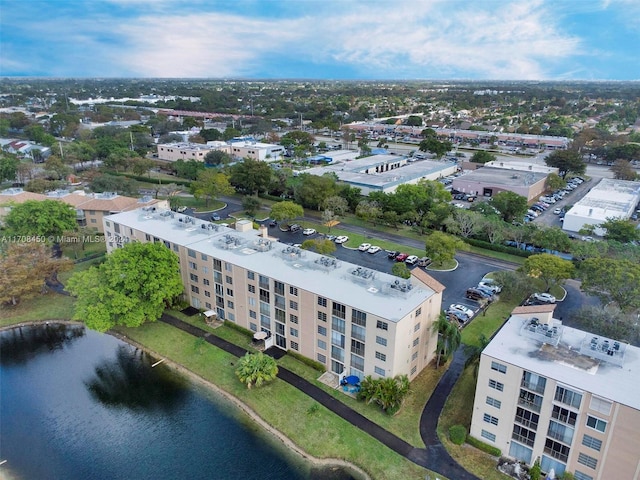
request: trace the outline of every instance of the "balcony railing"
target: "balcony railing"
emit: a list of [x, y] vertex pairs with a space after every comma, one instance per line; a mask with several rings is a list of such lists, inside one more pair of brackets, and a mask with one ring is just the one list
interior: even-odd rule
[[519, 398], [518, 403], [519, 405], [524, 407], [530, 410], [534, 411], [538, 413], [540, 412], [541, 406], [534, 403], [525, 399]]
[[565, 463], [566, 463], [568, 458], [568, 454], [566, 454], [559, 452], [555, 451], [548, 447], [544, 447], [544, 452], [552, 457]]

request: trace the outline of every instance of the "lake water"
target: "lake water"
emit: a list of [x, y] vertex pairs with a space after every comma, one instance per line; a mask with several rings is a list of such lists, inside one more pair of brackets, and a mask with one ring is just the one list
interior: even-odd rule
[[0, 468], [0, 478], [32, 480], [143, 479], [226, 479], [235, 480], [268, 479], [351, 478], [344, 472], [313, 469], [227, 402], [202, 387], [193, 384], [163, 364], [151, 369], [153, 358], [114, 337], [97, 333], [80, 326], [51, 324], [0, 331], [0, 461], [7, 460]]

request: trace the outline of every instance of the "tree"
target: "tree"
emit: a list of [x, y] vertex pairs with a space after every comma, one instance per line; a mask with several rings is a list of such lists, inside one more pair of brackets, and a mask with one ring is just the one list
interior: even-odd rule
[[4, 251], [0, 251], [0, 302], [16, 306], [21, 300], [35, 296], [40, 293], [44, 293], [45, 281], [63, 271], [70, 270], [74, 264], [68, 259], [53, 258], [51, 249], [45, 243], [35, 242], [6, 244]]
[[67, 290], [77, 297], [74, 319], [85, 322], [88, 328], [104, 332], [116, 326], [138, 327], [144, 323], [156, 321], [162, 313], [183, 291], [183, 287], [177, 255], [160, 242], [156, 243], [136, 243], [127, 244], [111, 253], [102, 264], [85, 271], [75, 273], [68, 281]]
[[602, 228], [606, 230], [605, 239], [607, 240], [611, 240], [623, 243], [628, 243], [640, 239], [640, 232], [632, 221], [618, 218], [608, 218], [605, 222], [599, 225]]
[[410, 393], [410, 383], [406, 375], [399, 375], [392, 378], [386, 378], [374, 379], [370, 376], [366, 376], [360, 383], [360, 390], [358, 393], [358, 399], [365, 401], [367, 403], [375, 403], [379, 405], [385, 413], [392, 415], [396, 413], [401, 407], [405, 397]]
[[242, 206], [245, 211], [249, 216], [254, 217], [261, 207], [261, 203], [258, 197], [252, 196], [244, 196], [242, 202]]
[[633, 344], [640, 340], [640, 332], [635, 325], [639, 319], [636, 314], [622, 312], [617, 306], [611, 305], [602, 306], [598, 305], [587, 305], [571, 312], [570, 316], [571, 324], [581, 329], [597, 335], [601, 335], [612, 339], [625, 340]]
[[56, 237], [61, 236], [63, 232], [77, 228], [76, 211], [71, 205], [55, 200], [30, 200], [13, 207], [4, 220], [6, 230], [12, 235], [25, 236], [40, 236], [46, 241], [50, 241], [48, 237]]
[[572, 263], [555, 255], [544, 253], [537, 255], [532, 255], [525, 260], [521, 268], [522, 272], [532, 278], [539, 278], [544, 281], [546, 290], [548, 292], [552, 285], [556, 285], [569, 278], [574, 274], [574, 267]]
[[447, 141], [439, 141], [435, 138], [428, 138], [421, 141], [419, 145], [419, 151], [429, 152], [433, 153], [437, 157], [442, 157], [446, 153], [451, 150], [452, 146], [451, 142]]
[[16, 156], [10, 154], [2, 153], [0, 155], [0, 182], [7, 180], [11, 181], [15, 179], [17, 174], [17, 169], [20, 162]]
[[303, 174], [298, 177], [299, 182], [294, 191], [294, 195], [297, 202], [307, 208], [320, 210], [328, 198], [334, 196], [336, 192], [336, 181], [335, 176], [331, 174], [327, 174], [320, 176], [308, 174]]
[[528, 209], [527, 200], [525, 197], [510, 191], [503, 191], [494, 195], [491, 200], [491, 204], [499, 211], [501, 216], [505, 222], [510, 223], [515, 219], [520, 219], [524, 216]]
[[327, 239], [318, 238], [306, 240], [301, 244], [301, 248], [312, 251], [322, 255], [329, 255], [335, 252], [336, 249], [335, 242]]
[[228, 164], [232, 162], [233, 158], [227, 153], [221, 150], [212, 150], [206, 154], [204, 158], [204, 162], [206, 165], [219, 167], [219, 166]]
[[436, 322], [434, 322], [432, 326], [433, 332], [437, 332], [438, 336], [436, 351], [437, 356], [436, 365], [437, 369], [441, 364], [446, 362], [460, 345], [461, 341], [461, 335], [458, 327], [448, 320], [443, 312], [441, 312]]
[[270, 218], [282, 222], [287, 222], [298, 217], [302, 217], [304, 215], [304, 211], [303, 207], [291, 201], [283, 201], [277, 203], [273, 205], [270, 213]]
[[137, 157], [132, 159], [130, 163], [130, 167], [134, 174], [140, 176], [146, 174], [156, 165], [154, 161], [150, 159], [141, 157]]
[[546, 156], [545, 161], [546, 165], [552, 167], [559, 169], [559, 174], [562, 179], [565, 179], [568, 173], [571, 172], [578, 175], [583, 174], [586, 170], [586, 165], [581, 156], [576, 150], [557, 150]]
[[484, 164], [488, 162], [494, 161], [498, 158], [493, 154], [489, 152], [482, 150], [480, 150], [475, 152], [471, 159], [471, 162], [475, 163]]
[[237, 377], [242, 383], [246, 384], [249, 390], [254, 386], [259, 387], [264, 383], [272, 381], [277, 377], [278, 367], [275, 359], [261, 352], [250, 354], [249, 352], [238, 361], [238, 366], [235, 372]]
[[206, 208], [208, 207], [211, 200], [223, 195], [230, 195], [235, 192], [234, 188], [230, 185], [228, 176], [223, 173], [214, 170], [206, 169], [199, 172], [197, 180], [191, 183], [191, 190], [195, 198], [200, 199], [205, 199]]
[[501, 299], [520, 302], [525, 298], [529, 296], [534, 292], [534, 288], [532, 279], [523, 273], [518, 271], [501, 270], [494, 273], [494, 280], [502, 286], [502, 290], [500, 294]]
[[567, 185], [566, 181], [556, 174], [551, 172], [547, 177], [546, 182], [546, 189], [553, 191], [558, 190], [563, 188]]
[[406, 120], [406, 125], [411, 126], [422, 126], [423, 122], [422, 117], [415, 115], [410, 115]]
[[457, 249], [467, 249], [466, 244], [455, 237], [438, 231], [433, 231], [427, 238], [425, 242], [425, 247], [426, 255], [432, 259], [434, 264], [440, 265], [453, 260]]
[[464, 350], [466, 357], [465, 364], [465, 368], [472, 366], [474, 367], [474, 378], [476, 378], [479, 370], [479, 365], [482, 352], [490, 342], [490, 339], [485, 336], [485, 334], [480, 334], [477, 341], [473, 344], [469, 344], [464, 346]]
[[491, 244], [495, 244], [501, 242], [505, 237], [506, 230], [506, 226], [502, 220], [496, 216], [489, 216], [485, 217], [481, 224], [481, 230]]
[[403, 262], [397, 262], [393, 264], [392, 269], [392, 274], [395, 276], [405, 279], [409, 279], [411, 276], [411, 272], [407, 265]]
[[377, 224], [379, 220], [382, 215], [382, 210], [377, 202], [373, 201], [361, 201], [358, 205], [355, 212], [358, 217], [375, 225]]
[[249, 195], [256, 195], [267, 190], [271, 180], [272, 174], [272, 170], [266, 162], [246, 158], [241, 162], [237, 163], [230, 168], [230, 183], [239, 191]]
[[125, 195], [136, 195], [138, 191], [137, 182], [131, 179], [125, 177], [106, 174], [102, 174], [93, 178], [90, 184], [91, 189], [95, 192], [116, 192]]
[[627, 180], [636, 180], [638, 177], [638, 175], [631, 164], [628, 160], [618, 159], [613, 164], [610, 169], [614, 174], [614, 178], [618, 179]]
[[571, 242], [567, 234], [559, 227], [550, 227], [548, 228], [538, 228], [533, 235], [533, 242], [540, 247], [553, 251], [567, 252], [571, 247]]
[[624, 313], [640, 308], [640, 264], [627, 260], [616, 260], [608, 258], [588, 258], [581, 263], [580, 270], [582, 281], [582, 290], [599, 298], [606, 305], [614, 301]]
[[464, 238], [472, 236], [481, 229], [483, 222], [483, 217], [478, 213], [461, 209], [457, 209], [452, 216], [445, 220], [445, 224], [449, 233], [459, 235]]

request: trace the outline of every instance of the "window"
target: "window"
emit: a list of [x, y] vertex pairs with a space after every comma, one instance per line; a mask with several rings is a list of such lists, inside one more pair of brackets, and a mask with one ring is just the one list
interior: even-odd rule
[[213, 267], [215, 271], [221, 272], [222, 270], [222, 264], [221, 260], [217, 259], [213, 259]]
[[326, 307], [327, 305], [327, 299], [323, 297], [318, 297], [317, 302], [319, 306]]
[[419, 343], [419, 337], [417, 338], [415, 338], [413, 342], [413, 347], [417, 346]]
[[531, 447], [534, 445], [536, 433], [532, 431], [518, 425], [514, 425], [512, 435], [512, 439]]
[[332, 317], [332, 329], [343, 334], [345, 333], [345, 327], [346, 325], [345, 320], [339, 319], [341, 318]]
[[317, 359], [320, 363], [325, 364], [326, 364], [326, 356], [322, 354], [318, 353], [317, 355]]
[[290, 309], [294, 310], [298, 310], [298, 302], [291, 300], [290, 299], [289, 305]]
[[529, 428], [536, 430], [538, 426], [539, 419], [539, 415], [519, 407], [518, 406], [516, 413], [515, 421]]
[[532, 454], [532, 449], [516, 442], [512, 440], [509, 450], [509, 455], [528, 464], [532, 463], [531, 462]]
[[346, 319], [346, 308], [344, 305], [334, 302], [332, 304], [332, 315], [341, 319]]
[[217, 283], [222, 283], [222, 275], [220, 272], [214, 271], [213, 274], [214, 281]]
[[[211, 296], [211, 295], [210, 291], [205, 290], [204, 293], [205, 297], [206, 297], [210, 298]], [[210, 308], [209, 306], [208, 308]]]
[[230, 276], [226, 276], [225, 279], [226, 279], [226, 283], [231, 284], [233, 283], [232, 277]]
[[318, 320], [325, 322], [327, 321], [327, 314], [324, 312], [318, 312], [317, 314]]
[[208, 258], [206, 254], [202, 253], [201, 254], [201, 260], [206, 261], [208, 260]]
[[352, 339], [351, 342], [351, 352], [357, 355], [364, 356], [365, 354], [365, 344], [356, 340]]
[[265, 289], [269, 289], [269, 277], [263, 276], [264, 275], [259, 275], [259, 287]]
[[269, 304], [264, 302], [260, 302], [260, 313], [264, 315], [270, 315], [271, 312]]
[[286, 304], [285, 297], [281, 295], [275, 294], [274, 297], [274, 301], [275, 305], [277, 308], [286, 309]]
[[487, 404], [496, 408], [499, 409], [501, 408], [501, 401], [489, 396], [486, 397], [486, 402]]
[[[211, 303], [207, 302], [205, 302], [205, 306], [207, 309], [211, 309], [212, 307]], [[204, 292], [207, 293], [209, 292]]]
[[584, 434], [582, 440], [582, 445], [586, 446], [597, 451], [601, 451], [602, 441], [590, 436], [591, 435]]
[[298, 324], [298, 316], [293, 314], [290, 314], [289, 319], [290, 319], [290, 323], [297, 324]]
[[486, 422], [497, 426], [499, 421], [499, 419], [490, 415], [485, 413], [483, 416], [483, 420]]
[[318, 349], [319, 348], [325, 350], [326, 350], [327, 346], [326, 342], [322, 340], [318, 339], [317, 342]]
[[492, 361], [491, 364], [491, 369], [497, 371], [501, 373], [506, 373], [507, 369], [508, 368], [504, 365], [494, 361]]
[[227, 319], [230, 321], [235, 322], [235, 314], [231, 312], [227, 312]]
[[298, 296], [298, 288], [296, 287], [290, 286], [289, 291], [290, 291], [290, 295], [297, 296]]
[[376, 336], [376, 343], [383, 346], [387, 346], [387, 339], [379, 336]]
[[422, 309], [420, 306], [415, 312], [415, 316], [418, 317], [421, 315]]
[[249, 310], [249, 314], [250, 318], [257, 319], [257, 312], [252, 310]]
[[332, 344], [337, 346], [341, 348], [345, 348], [345, 336], [339, 332], [333, 331], [331, 333], [331, 340]]
[[376, 366], [375, 368], [374, 366], [374, 372], [379, 375], [383, 377], [385, 376], [385, 370], [381, 368]]
[[420, 330], [421, 325], [422, 324], [418, 323], [414, 326], [414, 332], [416, 332]]
[[290, 335], [293, 337], [298, 337], [298, 330], [294, 328], [290, 328]]
[[326, 327], [321, 326], [319, 325], [317, 330], [318, 332], [318, 334], [325, 336], [327, 335], [327, 331]]
[[489, 432], [483, 429], [482, 431], [481, 429], [481, 436], [486, 439], [492, 442], [495, 442], [496, 438], [496, 435]]
[[358, 340], [365, 341], [366, 337], [366, 329], [363, 327], [358, 325], [352, 324], [351, 332], [351, 336], [356, 339]]
[[250, 297], [247, 299], [248, 301], [249, 306], [251, 306], [255, 307], [256, 302], [255, 298]]
[[209, 273], [209, 267], [205, 266], [203, 266], [202, 269], [203, 273], [208, 275]]
[[551, 420], [549, 423], [549, 427], [547, 432], [547, 436], [554, 439], [562, 442], [566, 444], [571, 445], [573, 438], [574, 433], [574, 429], [571, 427]]
[[587, 455], [583, 453], [579, 453], [577, 462], [579, 463], [593, 469], [595, 469], [597, 465], [597, 459]]
[[582, 398], [581, 394], [561, 386], [557, 386], [555, 393], [554, 400], [565, 404], [577, 409], [579, 409]]
[[344, 350], [335, 345], [332, 345], [331, 350], [331, 358], [340, 362], [344, 362]]
[[259, 295], [260, 301], [267, 303], [271, 302], [270, 301], [270, 292], [264, 289], [260, 288], [259, 291]]
[[293, 342], [293, 340], [290, 344], [292, 349], [298, 351], [299, 349], [299, 344], [297, 342]]
[[255, 294], [256, 290], [254, 285], [249, 284], [248, 287], [249, 294], [250, 293]]
[[352, 323], [364, 327], [366, 326], [366, 313], [360, 311], [355, 309], [352, 309]]
[[376, 326], [379, 329], [387, 331], [388, 329], [388, 324], [385, 322], [378, 320]]
[[197, 286], [191, 285], [191, 291], [194, 293], [199, 294], [199, 288]]
[[190, 280], [196, 283], [198, 282], [198, 276], [192, 273], [190, 273]]
[[338, 374], [342, 374], [344, 371], [344, 365], [336, 360], [332, 360], [331, 365], [331, 371]]
[[540, 412], [541, 407], [542, 403], [543, 397], [523, 389], [521, 389], [519, 397], [518, 404], [523, 406], [536, 412]]
[[537, 393], [544, 394], [546, 383], [546, 378], [540, 376], [536, 374], [530, 372], [524, 371], [522, 377], [521, 386], [527, 389]]
[[554, 404], [552, 412], [552, 418], [556, 419], [560, 421], [569, 425], [575, 426], [577, 419], [577, 414], [569, 410]]
[[194, 258], [196, 258], [196, 252], [194, 250], [188, 249], [188, 256]]
[[250, 280], [255, 280], [255, 273], [251, 271], [247, 271], [247, 278]]
[[226, 294], [231, 297], [233, 297], [234, 296], [233, 291], [233, 289], [227, 288], [226, 290]]
[[232, 272], [233, 268], [231, 263], [225, 262], [225, 271], [230, 272]]
[[607, 422], [604, 421], [590, 415], [588, 415], [586, 424], [590, 427], [595, 429], [596, 430], [604, 433], [606, 429]]
[[209, 279], [205, 278], [203, 278], [203, 284], [206, 285], [210, 285], [210, 283]]
[[216, 283], [215, 288], [216, 295], [218, 295], [222, 296], [223, 294], [223, 289], [222, 285], [217, 284]]
[[491, 388], [495, 389], [499, 391], [503, 391], [504, 387], [504, 384], [501, 383], [494, 380], [490, 379], [488, 384], [490, 388]]
[[612, 405], [612, 402], [602, 398], [597, 397], [592, 395], [590, 403], [589, 409], [608, 416], [610, 413]]
[[562, 444], [551, 439], [547, 438], [545, 442], [544, 453], [550, 454], [550, 456], [563, 462], [567, 461], [570, 449], [568, 446]]
[[190, 269], [195, 270], [197, 270], [197, 264], [195, 262], [189, 261], [188, 264]]
[[227, 307], [233, 309], [234, 309], [234, 302], [229, 300], [227, 302]]
[[417, 366], [414, 366], [411, 368], [410, 375], [414, 375], [417, 371]]
[[354, 354], [351, 354], [351, 367], [359, 370], [362, 371], [364, 370], [364, 358], [361, 357]]
[[284, 283], [277, 281], [274, 280], [274, 291], [275, 293], [280, 295], [284, 295], [285, 291], [285, 288]]
[[574, 476], [575, 480], [593, 480], [593, 477], [592, 477], [581, 472], [577, 470], [574, 472]]
[[386, 355], [380, 352], [376, 351], [375, 354], [375, 358], [380, 360], [382, 361], [386, 361]]

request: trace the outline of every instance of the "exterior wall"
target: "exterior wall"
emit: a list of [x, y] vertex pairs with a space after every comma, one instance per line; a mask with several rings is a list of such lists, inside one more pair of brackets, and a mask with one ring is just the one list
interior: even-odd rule
[[264, 161], [278, 161], [284, 153], [284, 147], [278, 146], [267, 147], [254, 145], [250, 146], [231, 144], [230, 149], [230, 154], [235, 157], [241, 158], [245, 158], [247, 157], [255, 160]]
[[196, 146], [180, 145], [165, 144], [163, 145], [158, 145], [158, 158], [162, 160], [171, 161], [183, 160], [186, 161], [190, 160], [203, 161], [205, 156], [214, 149], [201, 145]]
[[586, 225], [599, 225], [607, 220], [605, 219], [585, 216], [573, 214], [569, 210], [565, 215], [562, 227], [563, 230], [576, 232], [582, 229]]
[[485, 188], [492, 189], [494, 195], [497, 193], [504, 191], [510, 191], [525, 197], [528, 203], [545, 192], [545, 179], [542, 180], [527, 186], [510, 186], [494, 184], [487, 182], [469, 181], [463, 176], [455, 179], [452, 184], [453, 188], [464, 193], [469, 193], [482, 196]]

